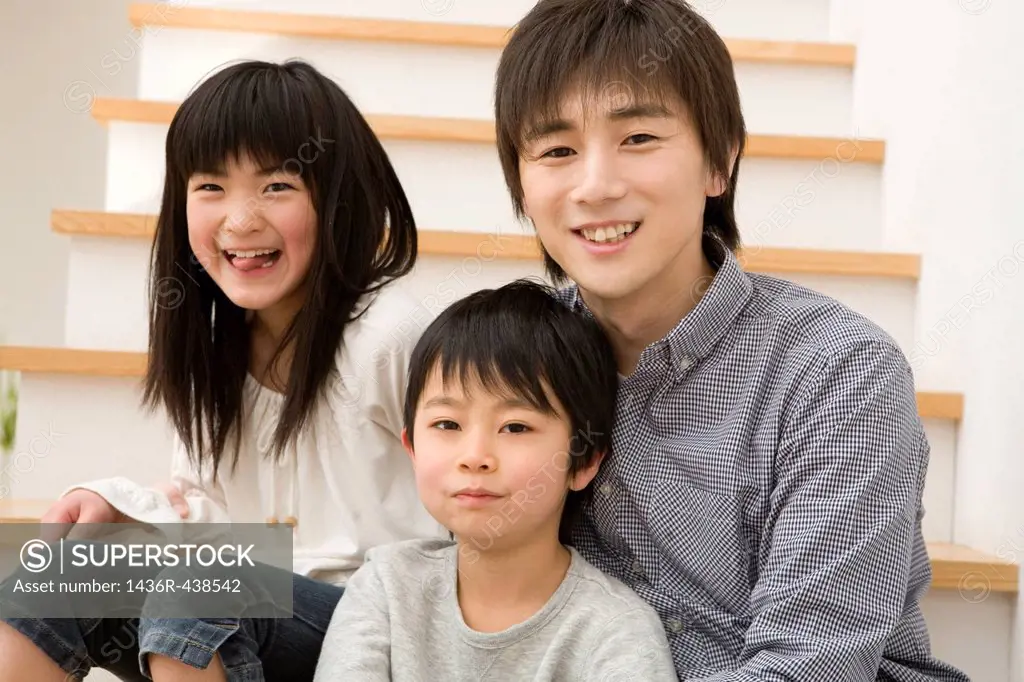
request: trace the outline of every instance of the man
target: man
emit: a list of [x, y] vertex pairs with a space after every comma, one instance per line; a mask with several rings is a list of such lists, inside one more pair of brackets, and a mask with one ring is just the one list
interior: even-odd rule
[[733, 254], [740, 241], [732, 204], [746, 133], [728, 48], [705, 20], [679, 0], [540, 0], [512, 34], [498, 67], [495, 103], [499, 156], [517, 214], [532, 221], [544, 249], [546, 268], [554, 280], [574, 282], [563, 293], [568, 304], [597, 318], [613, 341], [622, 378], [612, 451], [573, 539], [586, 558], [627, 583], [656, 608], [665, 626], [680, 680], [779, 680], [966, 680], [966, 675], [933, 657], [919, 602], [931, 579], [920, 523], [929, 448], [917, 411], [912, 372], [896, 344], [881, 329], [837, 302], [784, 281], [743, 272]]

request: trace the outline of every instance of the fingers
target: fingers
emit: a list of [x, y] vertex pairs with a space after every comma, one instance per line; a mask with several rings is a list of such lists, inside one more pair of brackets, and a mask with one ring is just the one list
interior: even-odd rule
[[190, 514], [189, 505], [180, 491], [175, 485], [169, 483], [156, 486], [155, 489], [166, 495], [171, 505], [182, 519], [186, 519]]
[[61, 499], [52, 505], [43, 516], [40, 521], [41, 527], [40, 538], [46, 542], [55, 542], [65, 537], [70, 530], [77, 521], [81, 511], [81, 505], [75, 500]]
[[182, 519], [186, 519], [190, 514], [190, 509], [188, 504], [184, 497], [177, 488], [174, 488], [172, 492], [167, 496], [172, 506], [179, 514]]

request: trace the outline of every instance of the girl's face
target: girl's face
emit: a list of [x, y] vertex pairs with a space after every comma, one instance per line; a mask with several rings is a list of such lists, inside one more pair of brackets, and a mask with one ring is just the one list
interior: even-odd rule
[[232, 160], [217, 172], [192, 175], [188, 183], [186, 211], [190, 246], [200, 264], [231, 301], [243, 308], [256, 311], [262, 316], [283, 316], [289, 321], [305, 300], [305, 284], [316, 240], [317, 218], [310, 193], [300, 176], [277, 169], [259, 169], [247, 158]]

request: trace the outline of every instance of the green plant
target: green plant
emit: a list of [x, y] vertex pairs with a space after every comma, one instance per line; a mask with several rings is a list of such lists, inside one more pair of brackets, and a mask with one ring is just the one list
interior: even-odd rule
[[15, 430], [17, 418], [17, 406], [18, 390], [13, 380], [8, 386], [5, 395], [0, 396], [0, 453], [7, 453], [13, 449], [15, 441]]

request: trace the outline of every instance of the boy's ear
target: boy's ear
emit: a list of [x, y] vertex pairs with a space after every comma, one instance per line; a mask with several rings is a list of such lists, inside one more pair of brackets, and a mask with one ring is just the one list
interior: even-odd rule
[[415, 460], [415, 456], [413, 448], [408, 436], [408, 432], [407, 428], [403, 428], [401, 434], [401, 438], [402, 444], [408, 453], [411, 459]]
[[569, 483], [571, 489], [575, 491], [583, 490], [594, 478], [598, 472], [605, 455], [605, 451], [598, 451], [593, 454], [591, 461], [587, 465], [576, 472], [573, 476]]
[[732, 176], [735, 166], [738, 154], [738, 147], [733, 147], [730, 153], [730, 157], [728, 167], [728, 173], [725, 177], [709, 168], [706, 184], [706, 195], [710, 197], [717, 197], [723, 194], [728, 187], [729, 180]]

